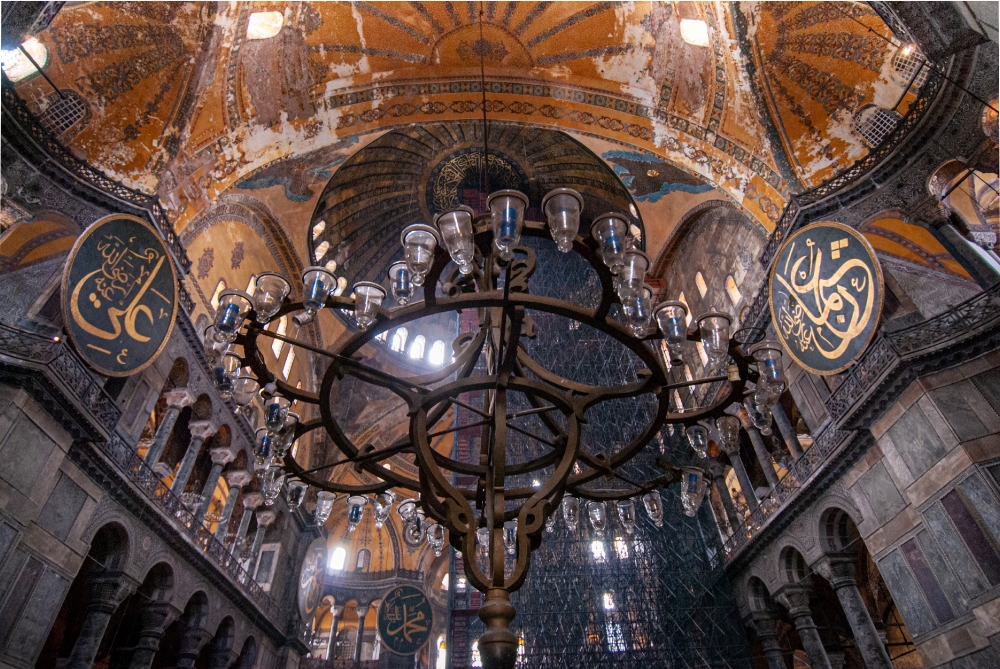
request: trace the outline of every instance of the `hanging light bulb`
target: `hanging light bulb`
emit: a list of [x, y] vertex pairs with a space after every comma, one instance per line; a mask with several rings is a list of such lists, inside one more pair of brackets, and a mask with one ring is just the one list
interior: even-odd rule
[[693, 425], [686, 428], [685, 433], [690, 444], [695, 453], [701, 458], [707, 457], [708, 439], [708, 430], [704, 427], [700, 425]]
[[397, 261], [390, 266], [388, 273], [392, 294], [397, 303], [401, 306], [406, 306], [409, 302], [413, 293], [413, 285], [411, 281], [411, 275], [405, 261]]
[[375, 525], [376, 529], [381, 529], [388, 518], [395, 496], [392, 492], [386, 491], [375, 496], [373, 503]]
[[603, 261], [613, 274], [617, 274], [624, 264], [624, 259], [626, 247], [625, 240], [628, 229], [628, 224], [623, 214], [610, 213], [597, 218], [593, 223], [591, 229], [591, 235], [600, 245], [600, 249]]
[[515, 248], [519, 242], [523, 226], [524, 212], [529, 203], [528, 197], [519, 191], [509, 189], [505, 189], [491, 193], [487, 199], [487, 207], [491, 210], [494, 244], [500, 253], [501, 258], [508, 261], [513, 258]]
[[256, 319], [258, 323], [266, 323], [279, 311], [284, 300], [290, 292], [291, 287], [289, 281], [279, 274], [271, 272], [264, 272], [257, 275], [253, 295], [254, 309], [256, 313]]
[[603, 536], [607, 526], [607, 508], [605, 502], [601, 501], [590, 501], [587, 505], [587, 511], [592, 526], [598, 537]]
[[626, 531], [627, 534], [633, 534], [636, 526], [636, 513], [634, 501], [630, 499], [616, 501], [616, 505], [619, 521]]
[[454, 210], [437, 214], [433, 221], [440, 232], [444, 243], [452, 259], [459, 267], [460, 273], [464, 275], [472, 274], [473, 268], [473, 262], [475, 250], [473, 222], [474, 212], [469, 206], [459, 206]]
[[706, 488], [706, 483], [704, 477], [704, 473], [701, 469], [692, 467], [682, 468], [682, 478], [681, 499], [682, 505], [685, 515], [691, 517], [695, 516], [705, 494]]
[[433, 263], [435, 249], [440, 242], [439, 233], [432, 227], [420, 223], [407, 226], [401, 234], [401, 239], [404, 250], [405, 263], [411, 274], [410, 279], [413, 285], [422, 286], [425, 278]]
[[579, 522], [580, 502], [578, 498], [570, 495], [564, 495], [561, 504], [563, 514], [567, 527], [571, 531], [576, 531]]
[[656, 527], [662, 527], [664, 516], [664, 509], [659, 491], [655, 490], [642, 496], [643, 504], [647, 514]]
[[503, 540], [506, 552], [512, 556], [516, 554], [517, 544], [517, 520], [515, 519], [510, 521], [505, 521], [503, 528]]
[[363, 518], [364, 510], [367, 500], [364, 496], [352, 495], [347, 499], [347, 509], [348, 531], [353, 533]]
[[557, 188], [546, 195], [542, 201], [542, 209], [546, 215], [549, 228], [553, 238], [557, 244], [557, 249], [561, 252], [566, 253], [572, 250], [574, 240], [578, 233], [580, 224], [580, 218], [583, 208], [583, 197], [576, 191], [569, 188]]
[[331, 514], [336, 497], [335, 493], [323, 490], [317, 492], [317, 498], [316, 507], [314, 511], [314, 518], [318, 526], [324, 524]]

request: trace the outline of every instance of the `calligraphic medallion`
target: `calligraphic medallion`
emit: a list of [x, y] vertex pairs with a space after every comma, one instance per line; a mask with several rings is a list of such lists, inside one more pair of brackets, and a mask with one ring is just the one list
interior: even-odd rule
[[777, 335], [785, 349], [798, 365], [815, 374], [829, 375], [841, 372], [849, 366], [864, 352], [875, 333], [883, 306], [883, 275], [875, 253], [865, 237], [851, 227], [832, 222], [819, 222], [801, 229], [787, 239], [779, 251], [771, 269], [769, 295], [771, 313]]
[[178, 307], [177, 277], [169, 254], [158, 233], [146, 222], [136, 217], [123, 214], [113, 214], [97, 221], [78, 238], [69, 256], [62, 282], [62, 302], [64, 325], [74, 346], [88, 364], [103, 375], [118, 377], [137, 373], [151, 364], [166, 344], [172, 331]]
[[377, 622], [378, 632], [384, 647], [397, 655], [412, 655], [419, 651], [427, 642], [430, 636], [433, 622], [433, 614], [431, 605], [424, 593], [419, 588], [409, 585], [404, 585], [395, 588], [386, 595], [379, 609]]
[[322, 538], [316, 538], [310, 545], [307, 550], [300, 573], [298, 593], [298, 602], [301, 619], [305, 622], [311, 621], [315, 614], [322, 596], [323, 581], [327, 562], [327, 549], [326, 540]]

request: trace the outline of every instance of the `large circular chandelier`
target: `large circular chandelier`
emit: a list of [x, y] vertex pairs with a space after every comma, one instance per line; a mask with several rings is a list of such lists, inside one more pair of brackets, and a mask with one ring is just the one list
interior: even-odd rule
[[[509, 597], [525, 581], [531, 556], [560, 506], [570, 529], [586, 517], [599, 535], [605, 531], [613, 514], [630, 535], [635, 528], [637, 500], [657, 526], [664, 520], [659, 488], [680, 482], [683, 510], [693, 517], [707, 491], [704, 464], [711, 436], [724, 453], [738, 452], [740, 423], [733, 409], [747, 407], [757, 421], [765, 420], [785, 385], [778, 346], [763, 341], [744, 352], [745, 338], [730, 338], [730, 316], [712, 311], [690, 321], [683, 302], [652, 303], [654, 291], [644, 282], [650, 259], [638, 248], [623, 214], [609, 213], [596, 218], [588, 234], [578, 234], [584, 198], [570, 188], [551, 191], [541, 203], [546, 222], [524, 221], [529, 197], [513, 189], [490, 193], [484, 216], [465, 206], [436, 215], [432, 225], [412, 224], [402, 231], [403, 260], [391, 265], [384, 284], [360, 281], [349, 296], [334, 295], [337, 278], [324, 267], [309, 267], [302, 274], [303, 300], [290, 301], [291, 282], [276, 273], [259, 274], [253, 295], [237, 290], [224, 290], [206, 344], [220, 391], [245, 408], [258, 396], [263, 399], [263, 425], [258, 431], [256, 461], [265, 499], [272, 504], [284, 488], [290, 505], [300, 506], [310, 485], [317, 489], [315, 517], [320, 525], [329, 517], [336, 495], [346, 493], [349, 529], [355, 529], [369, 504], [380, 528], [403, 490], [413, 495], [397, 504], [408, 545], [428, 541], [439, 555], [446, 540], [464, 555], [468, 581], [487, 596], [479, 614], [487, 627], [478, 644], [485, 668], [512, 668], [519, 642], [507, 626], [516, 614]], [[551, 316], [594, 329], [633, 356], [637, 373], [624, 383], [593, 385], [563, 377], [530, 354], [529, 340], [551, 335], [535, 322]], [[475, 325], [452, 341], [453, 358], [437, 371], [418, 375], [388, 372], [370, 364], [360, 352], [391, 330], [435, 314], [472, 311]], [[397, 396], [408, 408], [405, 436], [380, 449], [354, 443], [333, 411], [339, 385], [352, 379], [377, 386]], [[526, 238], [553, 239], [560, 253], [577, 253], [596, 273], [601, 290], [594, 307], [531, 292], [533, 274], [547, 271]], [[641, 398], [650, 399], [649, 421], [630, 442], [606, 454], [580, 444], [588, 409], [604, 402]], [[259, 348], [275, 338], [330, 360], [318, 389], [292, 387], [268, 366]], [[356, 328], [328, 351], [267, 328], [281, 316], [308, 322], [324, 308], [352, 315]], [[693, 451], [691, 461], [677, 464], [659, 457], [657, 474], [637, 481], [626, 466], [649, 446], [667, 423], [684, 431]], [[293, 442], [314, 430], [324, 430], [345, 457], [307, 471], [289, 453]], [[479, 451], [470, 463], [434, 446], [457, 431], [479, 430]], [[687, 341], [699, 344], [707, 357], [703, 376], [672, 381], [669, 370], [682, 364]], [[368, 475], [370, 485], [335, 483], [320, 474], [345, 463]], [[318, 406], [320, 418], [303, 422], [289, 410], [293, 401]], [[387, 465], [390, 457], [412, 453], [417, 476]], [[680, 389], [700, 401], [680, 402]], [[532, 448], [511, 449], [513, 437]]]

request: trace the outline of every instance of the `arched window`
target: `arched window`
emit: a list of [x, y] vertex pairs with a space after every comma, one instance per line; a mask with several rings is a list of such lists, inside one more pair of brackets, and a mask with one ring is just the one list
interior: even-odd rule
[[405, 348], [408, 332], [406, 328], [400, 327], [395, 332], [393, 336], [391, 347], [392, 350], [398, 352], [402, 352]]
[[267, 11], [265, 12], [255, 12], [251, 14], [249, 18], [246, 36], [248, 40], [267, 39], [273, 37], [279, 33], [283, 25], [284, 16], [282, 12], [274, 11]]
[[607, 561], [607, 553], [603, 542], [599, 540], [593, 540], [590, 547], [594, 561], [598, 563], [603, 563]]
[[347, 284], [347, 279], [342, 276], [337, 279], [337, 286], [333, 291], [334, 296], [340, 296], [346, 290]]
[[369, 568], [371, 560], [371, 552], [367, 549], [362, 549], [358, 551], [356, 559], [356, 571], [365, 571]]
[[286, 356], [286, 358], [282, 370], [283, 379], [287, 381], [296, 357], [296, 353], [294, 347], [290, 347]]
[[409, 352], [409, 356], [414, 359], [421, 359], [424, 357], [425, 341], [426, 341], [424, 335], [417, 335], [414, 339]]
[[253, 296], [256, 287], [257, 279], [257, 274], [253, 274], [247, 285], [246, 291], [249, 295]]
[[447, 669], [447, 659], [446, 644], [444, 635], [438, 636], [437, 647], [436, 669]]
[[905, 86], [913, 79], [912, 87], [919, 88], [926, 82], [930, 67], [912, 45], [902, 45], [897, 49], [892, 58], [891, 62], [894, 78], [901, 84]]
[[314, 254], [316, 262], [319, 263], [326, 255], [328, 251], [330, 246], [329, 242], [324, 240], [319, 244], [315, 247]]
[[699, 270], [695, 276], [695, 283], [699, 292], [701, 297], [704, 298], [708, 291], [707, 285], [703, 275]]
[[[285, 336], [287, 329], [287, 316], [281, 316], [274, 331], [278, 336]], [[278, 339], [272, 339], [271, 349], [276, 359], [279, 359], [284, 346], [284, 342]]]
[[53, 133], [57, 135], [66, 132], [82, 120], [89, 117], [90, 111], [87, 102], [77, 93], [70, 89], [65, 89], [46, 97], [47, 105], [39, 120]]
[[450, 583], [450, 573], [445, 573], [440, 586], [440, 589], [444, 591], [448, 591]]
[[345, 566], [347, 554], [345, 548], [338, 546], [332, 552], [329, 565], [331, 570], [343, 570]]
[[742, 298], [742, 295], [733, 277], [730, 274], [725, 281], [725, 288], [730, 300], [735, 308]]
[[678, 297], [678, 301], [682, 303], [686, 307], [688, 312], [686, 319], [686, 325], [690, 326], [693, 318], [690, 307], [687, 302], [685, 296], [683, 292], [681, 292]]
[[315, 224], [312, 229], [312, 235], [315, 240], [325, 230], [326, 224], [325, 220], [321, 220]]
[[868, 105], [855, 113], [852, 125], [853, 129], [865, 142], [871, 148], [876, 148], [895, 127], [900, 117], [897, 113], [882, 108], [875, 105]]
[[218, 283], [214, 293], [210, 301], [213, 309], [217, 310], [219, 306], [219, 301], [221, 292], [227, 288], [226, 280], [220, 279]]
[[478, 640], [474, 640], [471, 647], [470, 663], [470, 667], [477, 668], [482, 668], [483, 666], [481, 656], [478, 645]]
[[[35, 66], [18, 48], [0, 51], [0, 58], [2, 58], [2, 68], [11, 82], [17, 82], [34, 74], [39, 71]], [[46, 47], [33, 37], [20, 44], [31, 57], [39, 67], [45, 67], [48, 55]]]
[[432, 365], [439, 366], [444, 363], [445, 353], [445, 346], [443, 340], [436, 340], [429, 351], [428, 360]]

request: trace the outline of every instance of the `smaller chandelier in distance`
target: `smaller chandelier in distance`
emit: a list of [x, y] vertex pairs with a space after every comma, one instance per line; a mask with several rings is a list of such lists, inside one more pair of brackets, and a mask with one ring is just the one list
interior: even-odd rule
[[[540, 202], [546, 222], [524, 221], [530, 198], [513, 189], [490, 193], [484, 216], [465, 206], [435, 215], [433, 226], [415, 222], [401, 231], [402, 258], [389, 267], [385, 284], [359, 280], [348, 297], [333, 293], [338, 279], [326, 267], [308, 267], [302, 274], [301, 301], [292, 301], [289, 281], [273, 273], [260, 274], [253, 295], [237, 290], [224, 290], [205, 344], [218, 389], [244, 412], [259, 397], [263, 408], [254, 461], [266, 504], [274, 504], [284, 488], [289, 506], [301, 506], [309, 487], [317, 488], [315, 519], [320, 524], [329, 518], [338, 494], [345, 494], [348, 529], [354, 531], [371, 505], [376, 527], [384, 526], [395, 503], [408, 547], [428, 544], [439, 555], [446, 541], [465, 554], [468, 581], [487, 596], [479, 615], [487, 627], [479, 642], [484, 667], [511, 669], [516, 659], [517, 640], [507, 626], [515, 614], [509, 595], [523, 583], [533, 551], [553, 528], [558, 508], [570, 533], [588, 523], [596, 538], [605, 536], [614, 521], [630, 536], [636, 531], [638, 502], [654, 527], [664, 523], [661, 487], [680, 482], [680, 511], [695, 517], [707, 491], [706, 466], [712, 440], [726, 455], [738, 453], [740, 422], [733, 414], [745, 410], [762, 430], [770, 428], [770, 410], [786, 387], [779, 346], [766, 340], [743, 352], [746, 341], [730, 338], [731, 316], [714, 310], [690, 321], [687, 306], [674, 300], [654, 304], [654, 290], [645, 282], [651, 259], [639, 248], [624, 214], [608, 213], [594, 218], [587, 236], [579, 235], [584, 198], [571, 188], [557, 188]], [[547, 336], [530, 318], [535, 310], [587, 325], [629, 351], [637, 362], [636, 382], [598, 387], [564, 379], [531, 357], [523, 338]], [[434, 372], [410, 378], [367, 366], [360, 350], [388, 331], [432, 314], [477, 311], [479, 330], [460, 334], [453, 344], [454, 360]], [[381, 449], [353, 443], [331, 411], [331, 393], [346, 376], [394, 392], [408, 407], [406, 436]], [[576, 252], [596, 273], [601, 287], [598, 305], [593, 308], [530, 292], [532, 274], [544, 270], [523, 236], [553, 240], [559, 253]], [[649, 395], [656, 401], [647, 424], [631, 442], [609, 454], [581, 445], [582, 417], [590, 406]], [[332, 361], [319, 388], [294, 388], [268, 367], [259, 338], [280, 340]], [[276, 319], [293, 314], [296, 323], [310, 322], [324, 307], [352, 314], [357, 328], [328, 350], [268, 329]], [[460, 462], [432, 448], [433, 440], [469, 426], [449, 424], [452, 407], [463, 406], [483, 431], [479, 464]], [[659, 472], [645, 480], [635, 480], [621, 469], [646, 450], [668, 423], [685, 435], [691, 451], [655, 459]], [[321, 428], [345, 457], [307, 471], [292, 457], [294, 441]], [[700, 378], [675, 380], [688, 346], [699, 342], [708, 361]], [[349, 464], [368, 475], [369, 484], [340, 484], [329, 480], [330, 469]], [[517, 432], [538, 455], [514, 461], [508, 453], [508, 436]], [[414, 455], [419, 474], [413, 477], [388, 464], [390, 457], [406, 453]], [[318, 406], [320, 417], [303, 423], [291, 409], [293, 402]], [[537, 434], [518, 422], [526, 416], [538, 416], [546, 432]], [[476, 480], [474, 488], [455, 486], [455, 474]], [[516, 399], [532, 408], [514, 410]], [[474, 392], [478, 405], [465, 402]], [[397, 502], [402, 490], [413, 495]]]

